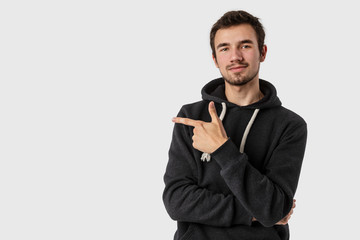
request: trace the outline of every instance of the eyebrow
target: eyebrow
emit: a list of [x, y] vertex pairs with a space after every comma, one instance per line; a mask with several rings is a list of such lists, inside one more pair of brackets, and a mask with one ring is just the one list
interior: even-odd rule
[[[241, 41], [238, 43], [243, 44], [248, 43], [253, 44], [253, 41], [249, 39], [246, 39]], [[227, 43], [221, 43], [217, 45], [216, 49], [218, 49], [222, 47], [228, 46], [231, 44]]]

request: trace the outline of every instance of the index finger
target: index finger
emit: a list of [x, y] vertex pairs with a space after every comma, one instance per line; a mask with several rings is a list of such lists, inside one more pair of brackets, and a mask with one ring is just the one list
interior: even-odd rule
[[175, 123], [177, 123], [184, 124], [184, 125], [196, 127], [201, 121], [202, 123], [202, 121], [190, 119], [190, 118], [175, 117], [171, 120]]

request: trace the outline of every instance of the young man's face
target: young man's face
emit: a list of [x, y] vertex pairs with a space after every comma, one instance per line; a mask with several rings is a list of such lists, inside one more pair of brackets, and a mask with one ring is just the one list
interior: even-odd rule
[[219, 29], [216, 33], [214, 41], [216, 56], [213, 56], [214, 62], [219, 69], [225, 81], [232, 85], [242, 86], [254, 79], [258, 79], [259, 73], [260, 62], [264, 62], [267, 49], [265, 44], [261, 55], [259, 52], [256, 33], [250, 24], [242, 24], [230, 27], [229, 28]]

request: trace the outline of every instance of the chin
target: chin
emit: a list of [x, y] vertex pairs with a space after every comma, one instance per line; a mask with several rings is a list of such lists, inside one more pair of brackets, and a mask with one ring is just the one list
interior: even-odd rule
[[241, 86], [245, 85], [250, 82], [251, 82], [253, 78], [246, 79], [242, 80], [230, 80], [224, 77], [223, 77], [225, 81], [231, 85], [236, 86]]

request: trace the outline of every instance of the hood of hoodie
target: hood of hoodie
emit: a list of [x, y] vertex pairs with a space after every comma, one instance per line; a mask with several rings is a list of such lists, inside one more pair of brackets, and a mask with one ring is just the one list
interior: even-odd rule
[[249, 109], [263, 109], [276, 107], [281, 106], [281, 102], [277, 95], [275, 87], [270, 83], [264, 80], [260, 79], [260, 89], [264, 96], [261, 100], [252, 104], [246, 106], [242, 106], [242, 107], [228, 101], [225, 94], [225, 83], [223, 78], [219, 78], [209, 82], [209, 83], [204, 86], [201, 92], [203, 100], [207, 100], [212, 101], [219, 103], [225, 102], [228, 107], [239, 107]]

